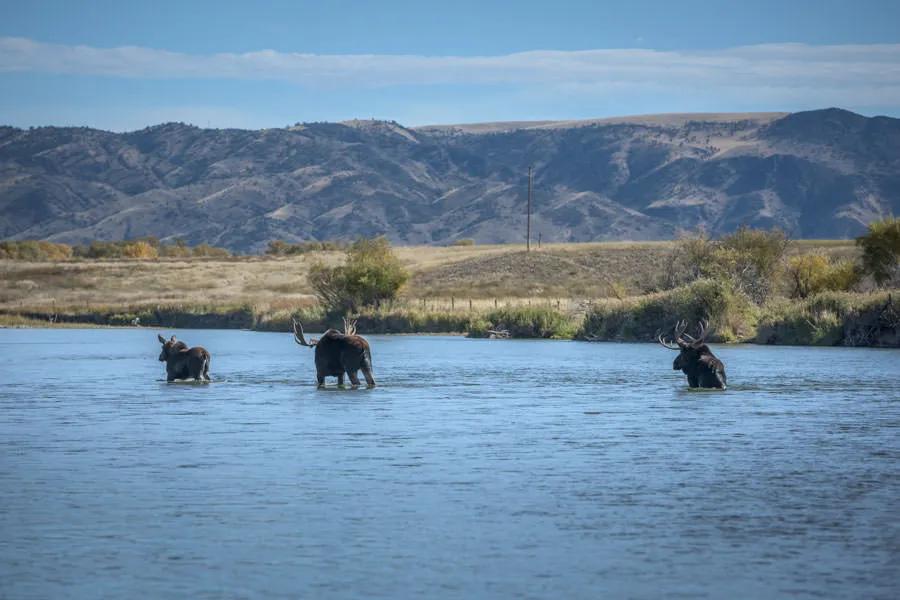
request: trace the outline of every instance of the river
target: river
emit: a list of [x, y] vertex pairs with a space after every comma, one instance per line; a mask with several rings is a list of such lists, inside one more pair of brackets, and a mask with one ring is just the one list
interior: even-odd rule
[[370, 336], [378, 388], [316, 389], [312, 350], [295, 345], [289, 334], [210, 330], [174, 332], [188, 343], [205, 346], [212, 354], [212, 384], [166, 383], [155, 330], [133, 329], [0, 330], [0, 598], [430, 597], [637, 598], [894, 597], [900, 587], [900, 350], [715, 345], [728, 370], [728, 391], [688, 391], [684, 376], [670, 368], [675, 354], [657, 345], [470, 339], [432, 336]]

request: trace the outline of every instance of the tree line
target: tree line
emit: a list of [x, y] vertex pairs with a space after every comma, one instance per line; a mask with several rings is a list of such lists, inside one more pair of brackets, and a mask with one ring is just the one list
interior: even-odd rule
[[701, 234], [683, 237], [676, 242], [663, 287], [670, 289], [702, 279], [724, 282], [735, 292], [743, 294], [758, 305], [777, 293], [793, 299], [802, 299], [827, 291], [858, 291], [865, 287], [895, 287], [900, 285], [900, 219], [891, 217], [870, 224], [866, 233], [856, 238], [856, 244], [861, 250], [860, 259], [835, 258], [819, 252], [788, 255], [791, 239], [780, 229], [762, 230], [741, 227], [735, 232], [716, 239]]
[[170, 243], [162, 243], [155, 237], [145, 237], [139, 239], [119, 241], [94, 241], [87, 244], [73, 245], [36, 240], [8, 241], [0, 241], [0, 259], [35, 261], [50, 261], [67, 260], [75, 258], [88, 259], [141, 259], [172, 258], [226, 258], [232, 256], [231, 252], [224, 248], [203, 244], [192, 246], [180, 239]]

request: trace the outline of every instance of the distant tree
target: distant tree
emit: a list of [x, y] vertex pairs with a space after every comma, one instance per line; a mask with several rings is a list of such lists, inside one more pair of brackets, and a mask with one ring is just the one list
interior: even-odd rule
[[191, 249], [184, 240], [179, 238], [174, 241], [174, 243], [170, 244], [161, 245], [159, 249], [160, 256], [178, 258], [190, 257], [192, 253]]
[[158, 250], [148, 242], [143, 240], [127, 243], [126, 243], [121, 246], [121, 257], [125, 258], [140, 259], [154, 259], [158, 257]]
[[348, 250], [346, 263], [332, 268], [321, 264], [312, 266], [309, 278], [313, 288], [329, 312], [346, 314], [357, 312], [365, 306], [377, 306], [396, 297], [399, 290], [408, 279], [408, 274], [392, 251], [389, 243], [384, 236], [372, 239], [361, 239], [353, 243]]
[[226, 258], [231, 256], [231, 253], [226, 249], [205, 244], [199, 244], [193, 248], [192, 255], [195, 257], [222, 258]]
[[897, 281], [900, 269], [900, 218], [891, 217], [880, 221], [874, 222], [869, 225], [867, 233], [857, 238], [856, 242], [862, 249], [862, 262], [864, 271], [871, 276], [880, 287]]
[[791, 258], [788, 262], [786, 272], [789, 288], [789, 297], [794, 298], [804, 298], [825, 291], [848, 291], [858, 284], [860, 277], [859, 269], [850, 261], [831, 262], [826, 256], [819, 254], [802, 254]]
[[666, 288], [682, 285], [704, 278], [729, 282], [735, 290], [745, 293], [757, 303], [763, 303], [777, 281], [789, 241], [787, 235], [779, 229], [763, 230], [741, 227], [735, 232], [714, 240], [701, 233], [697, 235], [684, 237], [677, 241], [666, 277]]
[[348, 244], [338, 241], [310, 241], [295, 243], [288, 243], [281, 240], [272, 240], [269, 243], [265, 253], [269, 255], [278, 256], [290, 256], [319, 251], [335, 251], [345, 249]]
[[70, 259], [74, 253], [70, 245], [34, 240], [23, 240], [21, 241], [0, 241], [0, 259], [39, 261], [57, 261]]
[[273, 240], [270, 241], [266, 250], [265, 249], [265, 254], [277, 256], [286, 255], [289, 247], [289, 244], [281, 240]]

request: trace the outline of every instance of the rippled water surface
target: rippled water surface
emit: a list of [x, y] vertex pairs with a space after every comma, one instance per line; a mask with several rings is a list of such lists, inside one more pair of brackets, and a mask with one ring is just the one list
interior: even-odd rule
[[0, 598], [455, 597], [792, 597], [895, 598], [900, 585], [900, 351], [890, 350], [743, 346], [714, 348], [728, 366], [728, 392], [689, 392], [682, 374], [670, 370], [674, 353], [655, 345], [473, 340], [444, 337], [372, 337], [377, 389], [315, 389], [312, 352], [283, 334], [230, 331], [182, 331], [178, 337], [211, 350], [213, 384], [166, 384], [155, 331], [133, 330], [0, 330]]

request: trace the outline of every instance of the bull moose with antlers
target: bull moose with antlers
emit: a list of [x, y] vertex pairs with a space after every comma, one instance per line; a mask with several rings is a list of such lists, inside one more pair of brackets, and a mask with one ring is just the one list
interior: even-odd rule
[[707, 321], [701, 321], [698, 325], [697, 338], [686, 333], [687, 321], [680, 321], [674, 328], [674, 343], [667, 340], [658, 331], [657, 336], [658, 342], [665, 347], [680, 352], [673, 362], [673, 369], [682, 371], [687, 377], [690, 388], [711, 388], [726, 389], [726, 381], [725, 366], [712, 352], [705, 342], [706, 338], [710, 332]]
[[359, 386], [358, 371], [362, 371], [368, 386], [372, 387], [376, 385], [372, 370], [371, 352], [368, 342], [362, 337], [356, 334], [356, 320], [344, 319], [344, 334], [332, 328], [327, 330], [319, 339], [311, 338], [309, 342], [305, 339], [302, 324], [295, 319], [292, 319], [294, 336], [294, 340], [301, 345], [315, 348], [315, 359], [318, 386], [324, 386], [325, 377], [333, 376], [337, 377], [339, 386], [344, 383], [344, 373], [348, 376], [353, 386]]

